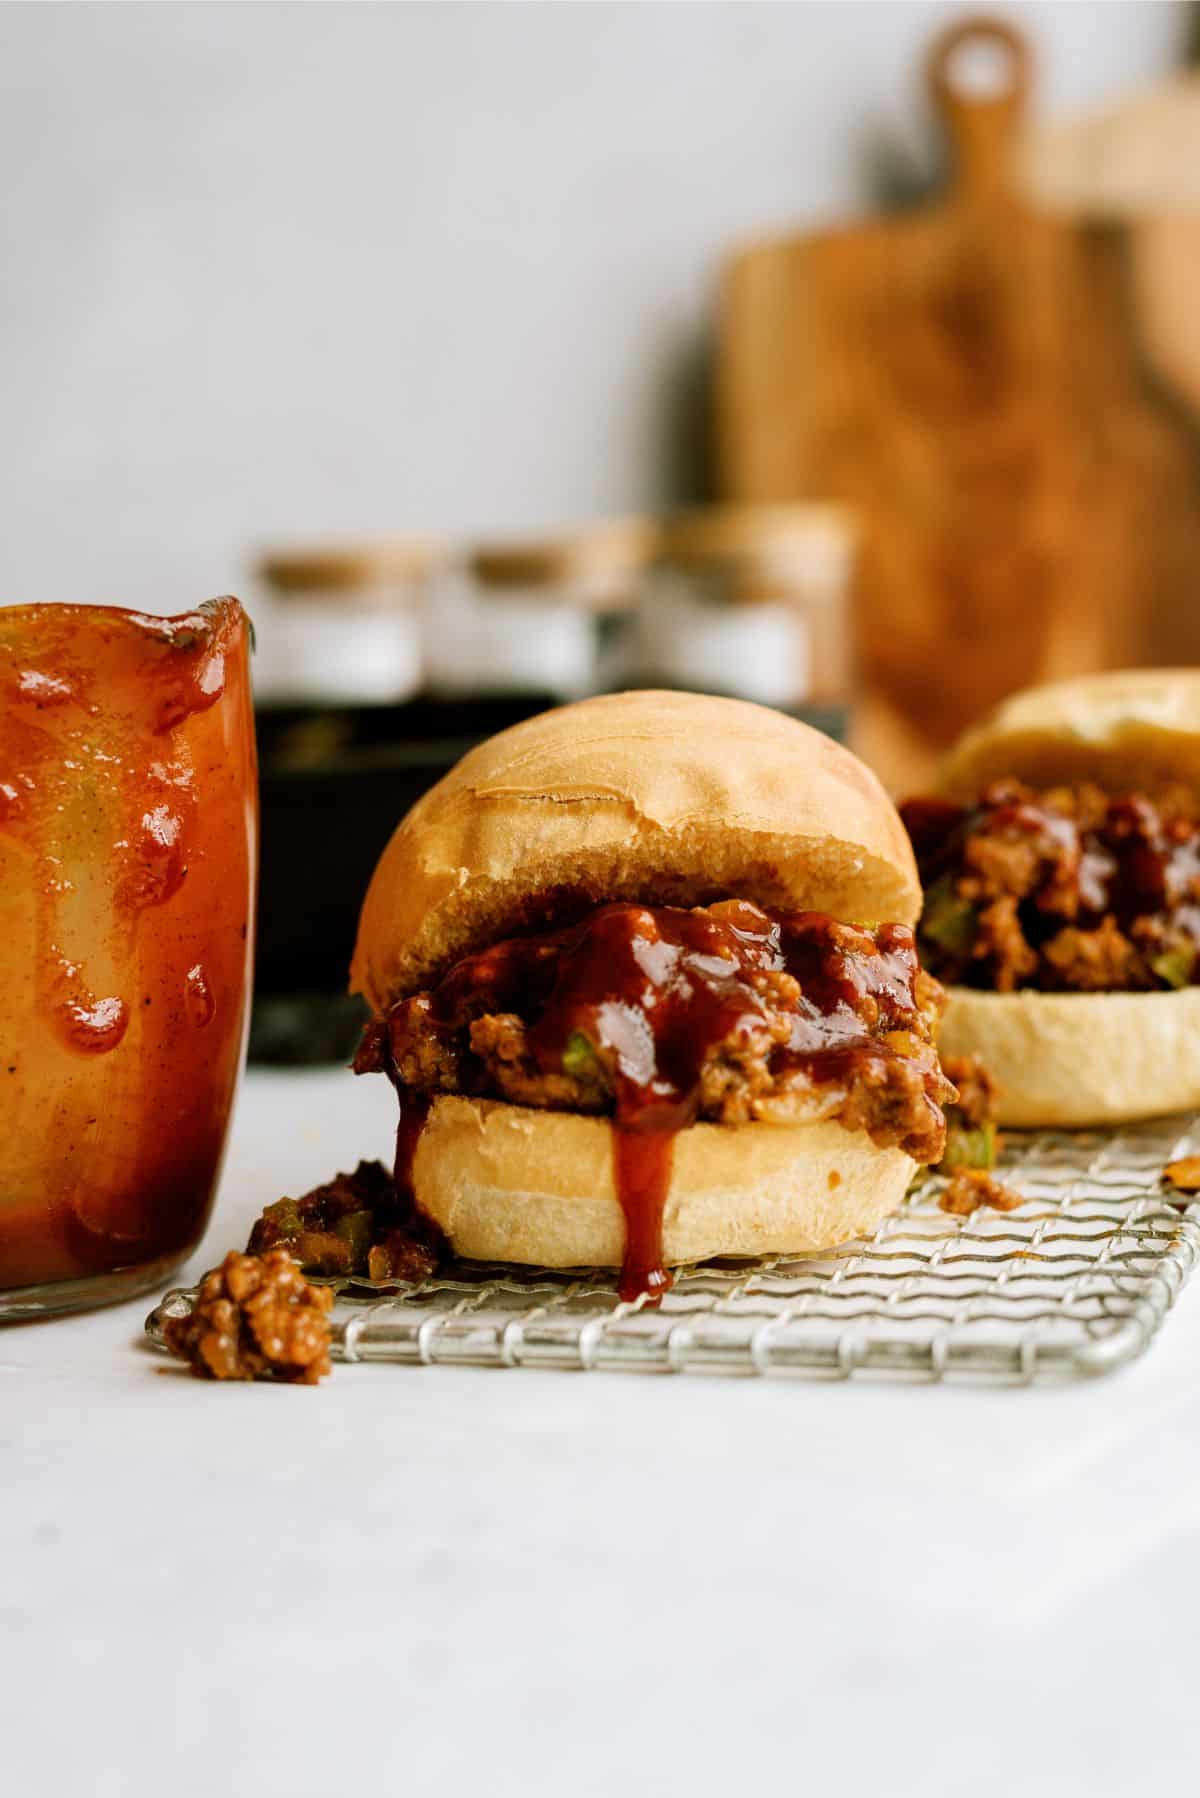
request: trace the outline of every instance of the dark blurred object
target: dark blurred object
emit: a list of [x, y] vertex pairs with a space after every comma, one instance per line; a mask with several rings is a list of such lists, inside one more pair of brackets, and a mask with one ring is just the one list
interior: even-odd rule
[[324, 707], [261, 706], [256, 717], [261, 789], [261, 863], [254, 1009], [250, 1045], [251, 1060], [296, 1064], [349, 1058], [362, 1008], [345, 993], [360, 905], [378, 856], [405, 811], [477, 742], [555, 702], [544, 692], [509, 699], [415, 700], [399, 706]]
[[350, 1063], [369, 1015], [368, 1007], [358, 995], [303, 991], [275, 996], [259, 989], [254, 996], [248, 1053], [250, 1061], [262, 1065], [289, 1067]]
[[[894, 786], [921, 784], [940, 750], [980, 713], [1012, 690], [1058, 676], [1161, 656], [1147, 620], [1174, 620], [1173, 659], [1189, 659], [1179, 632], [1197, 629], [1193, 593], [1200, 560], [1200, 477], [1195, 414], [1147, 361], [1127, 231], [1034, 210], [1013, 175], [1031, 65], [1027, 42], [1008, 22], [971, 18], [954, 25], [933, 44], [927, 71], [932, 100], [953, 152], [951, 187], [940, 204], [857, 228], [751, 246], [734, 259], [725, 284], [719, 394], [723, 486], [738, 501], [833, 499], [854, 507], [863, 526], [857, 598], [859, 686], [854, 744]], [[979, 56], [991, 58], [987, 91], [979, 91]]]
[[[455, 700], [423, 698], [398, 706], [327, 707], [265, 706], [258, 710], [257, 727], [261, 788], [261, 863], [255, 990], [250, 1042], [251, 1061], [291, 1066], [350, 1059], [366, 1012], [359, 999], [347, 997], [348, 971], [362, 899], [380, 853], [406, 810], [479, 741], [557, 702], [549, 693], [527, 693], [520, 696]], [[838, 735], [844, 719], [838, 710], [814, 708], [796, 714]]]
[[260, 629], [258, 688], [276, 700], [318, 700], [341, 704], [401, 702], [421, 686], [423, 617], [432, 580], [447, 559], [441, 544], [423, 537], [391, 537], [354, 544], [300, 547], [265, 555], [257, 573], [272, 599]]

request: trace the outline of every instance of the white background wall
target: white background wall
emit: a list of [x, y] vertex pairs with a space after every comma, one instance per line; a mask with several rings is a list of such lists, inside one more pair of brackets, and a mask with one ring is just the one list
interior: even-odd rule
[[[119, 601], [168, 611], [243, 582], [244, 553], [262, 539], [398, 527], [517, 528], [663, 502], [687, 489], [688, 373], [697, 366], [721, 247], [743, 235], [830, 219], [864, 204], [863, 152], [879, 128], [924, 146], [919, 60], [926, 39], [957, 8], [927, 4], [647, 4], [616, 5], [2, 5], [0, 17], [0, 598]], [[1184, 26], [1181, 8], [1148, 2], [1003, 7], [1028, 25], [1039, 45], [1042, 111], [1076, 109], [1166, 69]]]

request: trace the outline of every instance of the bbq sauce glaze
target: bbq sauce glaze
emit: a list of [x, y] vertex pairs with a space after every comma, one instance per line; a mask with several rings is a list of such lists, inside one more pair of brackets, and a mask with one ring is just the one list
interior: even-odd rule
[[[1042, 847], [1042, 861], [1034, 888], [1022, 903], [1022, 922], [1029, 940], [1036, 945], [1068, 919], [1082, 928], [1095, 928], [1109, 915], [1127, 932], [1139, 919], [1156, 917], [1200, 946], [1200, 823], [1193, 818], [1167, 815], [1149, 798], [1137, 793], [1110, 799], [1100, 822], [1085, 825], [1043, 795], [1014, 781], [996, 781], [984, 790], [972, 807], [922, 795], [904, 802], [899, 811], [911, 839], [926, 892], [941, 878], [965, 873], [964, 851], [972, 836], [1025, 837]], [[934, 944], [930, 964], [945, 977]], [[954, 968], [954, 977], [964, 978], [964, 969]]]
[[[774, 1076], [800, 1071], [818, 1085], [847, 1085], [899, 1050], [885, 1039], [887, 1031], [911, 1032], [919, 1022], [914, 986], [919, 969], [912, 932], [899, 924], [869, 932], [809, 911], [775, 917], [746, 902], [730, 901], [707, 911], [619, 904], [603, 906], [566, 931], [503, 941], [458, 963], [431, 995], [434, 1015], [448, 1031], [487, 1013], [514, 1013], [529, 1021], [525, 1043], [546, 1075], [560, 1074], [571, 1047], [582, 1042], [598, 1051], [611, 1080], [614, 1182], [627, 1224], [620, 1297], [658, 1299], [672, 1284], [663, 1259], [663, 1212], [670, 1185], [675, 1136], [698, 1117], [704, 1068], [717, 1044], [763, 1054]], [[358, 1069], [383, 1068], [396, 1084], [401, 1106], [395, 1175], [398, 1192], [412, 1198], [412, 1164], [431, 1099], [398, 1080], [385, 1023], [371, 1026]], [[929, 1052], [920, 1133], [941, 1152], [940, 1074]]]

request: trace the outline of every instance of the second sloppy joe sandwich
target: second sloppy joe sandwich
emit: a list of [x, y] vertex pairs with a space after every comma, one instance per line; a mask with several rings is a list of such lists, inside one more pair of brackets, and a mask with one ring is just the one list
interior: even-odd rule
[[1133, 671], [1074, 679], [1017, 694], [963, 738], [943, 763], [937, 796], [910, 800], [902, 807], [927, 892], [919, 933], [923, 961], [951, 988], [940, 1042], [947, 1055], [981, 1055], [997, 1085], [999, 1121], [1018, 1126], [1098, 1125], [1146, 1117], [1200, 1105], [1200, 671]]
[[799, 722], [743, 702], [662, 691], [600, 697], [531, 718], [475, 749], [407, 814], [382, 856], [363, 907], [352, 979], [374, 1011], [355, 1066], [388, 1075], [400, 1099], [396, 1181], [462, 1256], [553, 1266], [620, 1266], [624, 1296], [663, 1291], [672, 1265], [719, 1255], [817, 1251], [871, 1228], [899, 1203], [917, 1163], [937, 1162], [944, 1142], [946, 1084], [932, 1039], [942, 991], [918, 966], [911, 928], [922, 903], [911, 849], [897, 815], [874, 776], [849, 752]]

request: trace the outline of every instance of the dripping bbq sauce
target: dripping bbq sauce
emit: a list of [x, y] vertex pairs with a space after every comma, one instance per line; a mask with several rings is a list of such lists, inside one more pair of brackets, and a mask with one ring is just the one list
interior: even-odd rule
[[[747, 902], [729, 901], [705, 911], [611, 903], [560, 932], [506, 940], [457, 963], [430, 996], [434, 1015], [450, 1026], [494, 1012], [528, 1019], [526, 1042], [546, 1075], [557, 1075], [574, 1040], [583, 1039], [602, 1053], [612, 1086], [615, 1187], [626, 1218], [626, 1250], [620, 1285], [621, 1297], [660, 1296], [672, 1283], [663, 1263], [663, 1210], [670, 1183], [675, 1135], [697, 1118], [705, 1062], [718, 1044], [759, 1048], [774, 1076], [798, 1070], [817, 1083], [851, 1083], [871, 1061], [896, 1054], [883, 1033], [912, 1028], [918, 1008], [914, 987], [919, 971], [912, 931], [887, 924], [872, 933], [809, 911], [774, 917]], [[396, 1168], [397, 1189], [411, 1197], [411, 1169], [430, 1098], [397, 1078], [387, 1022], [369, 1025], [356, 1071], [387, 1071], [402, 1104]], [[936, 1063], [933, 1057], [924, 1101], [939, 1119]]]

